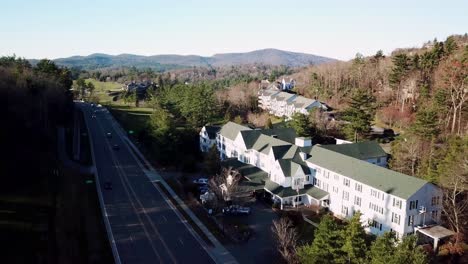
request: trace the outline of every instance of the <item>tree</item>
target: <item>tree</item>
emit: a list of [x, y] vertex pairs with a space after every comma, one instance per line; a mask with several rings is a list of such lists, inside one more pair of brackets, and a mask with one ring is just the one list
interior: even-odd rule
[[467, 197], [468, 185], [468, 137], [463, 138], [455, 138], [449, 141], [448, 151], [445, 157], [440, 163], [437, 168], [437, 172], [440, 177], [439, 181], [443, 191], [443, 210], [447, 224], [457, 233], [455, 244], [461, 243], [460, 239], [462, 234], [466, 234], [468, 223], [468, 201]]
[[169, 112], [160, 106], [156, 106], [153, 110], [153, 112], [150, 117], [150, 122], [151, 132], [155, 137], [159, 137], [159, 138], [167, 136], [170, 132], [174, 130], [174, 126], [173, 119]]
[[86, 89], [87, 89], [90, 95], [90, 97], [92, 97], [94, 92], [95, 88], [94, 84], [92, 82], [88, 82], [86, 85]]
[[239, 115], [238, 115], [234, 118], [233, 122], [238, 124], [242, 124], [243, 122], [243, 120], [241, 116]]
[[86, 93], [87, 86], [85, 80], [83, 78], [79, 78], [78, 80], [77, 78], [76, 84], [78, 88], [78, 89], [80, 92], [81, 97], [84, 98], [84, 97]]
[[345, 253], [344, 258], [346, 261], [346, 263], [366, 263], [367, 244], [366, 243], [366, 234], [360, 220], [362, 213], [358, 212], [352, 216], [346, 227], [343, 231], [343, 237], [344, 243], [341, 250]]
[[206, 124], [211, 120], [215, 113], [216, 107], [214, 97], [214, 93], [212, 88], [206, 84], [200, 84], [194, 85], [186, 86], [184, 90], [184, 94], [178, 105], [181, 114], [195, 127], [200, 127]]
[[382, 235], [377, 237], [377, 238], [372, 244], [370, 248], [369, 259], [371, 264], [387, 264], [391, 263], [393, 257], [395, 252], [395, 247], [398, 240], [397, 239], [394, 232], [386, 232]]
[[292, 116], [292, 120], [291, 120], [288, 125], [293, 128], [296, 132], [297, 135], [301, 137], [311, 137], [313, 134], [312, 124], [308, 116], [304, 114], [300, 113], [296, 113]]
[[273, 124], [272, 123], [271, 118], [268, 118], [266, 124], [265, 125], [265, 129], [272, 129], [273, 128]]
[[432, 109], [420, 109], [416, 115], [416, 119], [414, 123], [411, 128], [414, 134], [418, 136], [423, 139], [429, 140], [435, 137], [439, 134], [438, 121], [438, 116], [436, 111]]
[[350, 122], [345, 125], [345, 133], [347, 134], [348, 138], [352, 138], [356, 143], [360, 138], [366, 137], [370, 133], [371, 129], [372, 122], [374, 118], [375, 112], [375, 97], [368, 93], [363, 90], [359, 89], [351, 98], [348, 108], [344, 110], [343, 116], [343, 120]]
[[228, 168], [222, 168], [220, 173], [213, 176], [210, 180], [209, 184], [211, 188], [214, 192], [217, 198], [222, 201], [231, 201], [240, 197], [236, 196], [238, 184], [242, 177], [238, 171], [233, 169], [230, 167]]
[[299, 247], [298, 252], [298, 256], [301, 263], [316, 263], [321, 264], [332, 263], [343, 258], [343, 253], [341, 249], [343, 245], [343, 241], [340, 229], [331, 215], [325, 215], [322, 219], [315, 233], [315, 237], [312, 244], [306, 245]]
[[417, 237], [414, 235], [408, 235], [410, 236], [405, 236], [401, 242], [397, 244], [394, 254], [390, 263], [393, 264], [425, 264], [429, 262], [426, 255], [421, 247], [417, 245]]
[[205, 156], [204, 163], [206, 172], [210, 175], [214, 175], [219, 172], [220, 168], [220, 154], [216, 146], [217, 145], [213, 145]]
[[288, 217], [283, 217], [278, 220], [273, 220], [273, 224], [271, 230], [276, 238], [277, 246], [278, 251], [287, 263], [298, 263], [298, 258], [296, 254], [296, 246], [298, 239], [298, 235], [296, 230], [293, 225], [292, 221]]
[[403, 137], [400, 137], [392, 143], [392, 158], [390, 162], [390, 168], [399, 172], [410, 175], [415, 176], [421, 160], [422, 152], [421, 147], [423, 143], [419, 138], [411, 134], [408, 134]]
[[451, 129], [451, 133], [455, 133], [455, 132], [459, 135], [461, 135], [463, 125], [461, 123], [461, 117], [463, 113], [463, 107], [468, 98], [468, 90], [467, 86], [468, 80], [468, 61], [464, 61], [457, 59], [452, 59], [447, 61], [442, 64], [438, 73], [440, 77], [439, 85], [447, 91], [448, 91], [449, 98], [451, 103], [452, 120]]

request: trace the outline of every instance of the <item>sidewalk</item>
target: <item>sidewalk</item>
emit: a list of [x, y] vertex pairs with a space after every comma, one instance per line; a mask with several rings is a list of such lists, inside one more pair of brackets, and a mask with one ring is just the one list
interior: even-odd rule
[[[160, 175], [151, 165], [144, 156], [127, 136], [125, 132], [117, 121], [111, 116], [113, 125], [118, 129], [115, 130], [120, 132], [122, 138], [126, 141], [131, 153], [135, 158], [151, 182], [157, 182], [161, 183], [171, 196], [191, 219], [209, 239], [213, 245], [213, 247], [208, 246], [195, 232], [191, 226], [186, 223], [187, 228], [214, 259], [218, 263], [224, 263], [233, 264], [238, 263], [228, 250], [223, 246], [198, 218], [177, 195]], [[176, 213], [181, 219], [185, 219], [176, 208], [173, 208]], [[159, 190], [164, 197], [165, 195], [164, 191]], [[171, 201], [166, 200], [171, 207], [172, 207]], [[156, 184], [154, 188], [158, 188]]]

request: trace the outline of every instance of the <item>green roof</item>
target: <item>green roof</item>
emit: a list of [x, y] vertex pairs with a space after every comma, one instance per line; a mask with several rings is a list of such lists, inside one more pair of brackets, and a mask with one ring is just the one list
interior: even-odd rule
[[240, 131], [249, 130], [251, 130], [251, 128], [246, 127], [233, 122], [228, 122], [221, 128], [220, 133], [223, 136], [231, 140], [235, 140], [235, 139]]
[[235, 158], [230, 158], [221, 162], [221, 166], [225, 168], [231, 168], [238, 171], [246, 180], [241, 181], [239, 184], [239, 188], [243, 191], [248, 191], [259, 190], [263, 189], [265, 182], [268, 178], [268, 173], [253, 165], [240, 162], [240, 161]]
[[387, 154], [377, 142], [373, 141], [364, 141], [366, 142], [361, 142], [349, 144], [329, 145], [322, 145], [321, 147], [349, 156], [353, 157], [358, 159], [365, 160], [372, 158], [387, 156]]
[[307, 194], [312, 197], [319, 200], [323, 198], [328, 195], [328, 193], [310, 184], [309, 185], [305, 185], [304, 188], [299, 190], [299, 195], [296, 190], [294, 190], [290, 187], [284, 187], [272, 181], [268, 180], [266, 180], [265, 185], [265, 189], [274, 194], [282, 198], [290, 197]]
[[428, 182], [419, 178], [413, 177], [378, 166], [365, 161], [348, 156], [325, 148], [319, 145], [316, 145], [312, 148], [311, 157], [306, 161], [340, 174], [384, 192], [407, 200], [411, 196]]

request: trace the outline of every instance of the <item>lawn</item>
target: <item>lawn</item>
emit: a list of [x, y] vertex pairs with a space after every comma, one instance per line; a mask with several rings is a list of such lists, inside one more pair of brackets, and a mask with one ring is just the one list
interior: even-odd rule
[[[122, 90], [123, 84], [115, 82], [103, 82], [90, 78], [89, 79], [85, 79], [86, 83], [91, 83], [95, 86], [94, 95], [98, 97], [100, 102], [102, 103], [106, 103], [114, 101], [113, 100], [113, 96], [109, 96], [108, 92], [110, 91], [117, 92]], [[74, 81], [75, 85], [76, 81]]]
[[109, 110], [116, 119], [127, 132], [131, 130], [137, 135], [142, 131], [146, 129], [148, 120], [149, 120], [152, 109], [150, 108], [138, 108], [126, 106], [118, 105], [113, 105], [108, 107]]

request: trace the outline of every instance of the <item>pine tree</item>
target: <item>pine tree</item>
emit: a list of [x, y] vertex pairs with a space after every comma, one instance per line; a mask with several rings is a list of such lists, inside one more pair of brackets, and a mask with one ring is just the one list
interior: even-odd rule
[[360, 138], [365, 137], [370, 133], [371, 129], [372, 122], [374, 118], [375, 114], [375, 97], [368, 93], [360, 89], [353, 95], [349, 103], [349, 107], [344, 111], [343, 120], [350, 122], [345, 127], [345, 133], [347, 134], [348, 138], [352, 138], [356, 143]]
[[391, 261], [388, 263], [395, 264], [424, 264], [428, 263], [427, 255], [426, 255], [421, 247], [417, 245], [417, 238], [415, 235], [411, 235], [403, 238], [403, 239], [397, 246], [394, 254]]
[[394, 232], [386, 232], [377, 238], [372, 244], [370, 248], [369, 258], [371, 264], [389, 264], [391, 261], [395, 251], [395, 247], [397, 240]]
[[415, 121], [411, 128], [414, 134], [424, 139], [429, 140], [434, 137], [436, 137], [439, 133], [437, 112], [432, 109], [422, 109], [417, 112]]
[[340, 250], [343, 245], [341, 231], [339, 227], [334, 220], [332, 216], [326, 214], [322, 219], [315, 233], [315, 237], [312, 244], [306, 245], [299, 247], [298, 251], [298, 255], [301, 263], [315, 263], [313, 264], [337, 263], [343, 256], [343, 252]]
[[292, 116], [292, 120], [289, 122], [289, 126], [293, 128], [296, 132], [297, 135], [301, 137], [311, 137], [313, 134], [313, 129], [312, 124], [308, 116], [301, 113], [296, 113]]
[[204, 161], [205, 169], [209, 176], [215, 175], [215, 174], [219, 173], [220, 167], [220, 154], [218, 150], [214, 144], [209, 150], [209, 151], [205, 157]]
[[362, 214], [358, 211], [350, 220], [343, 233], [344, 246], [343, 244], [342, 248], [345, 255], [344, 256], [346, 263], [366, 263], [367, 244], [366, 243], [366, 234], [360, 220]]
[[265, 129], [272, 129], [273, 128], [273, 124], [272, 123], [271, 118], [268, 118], [265, 125]]

